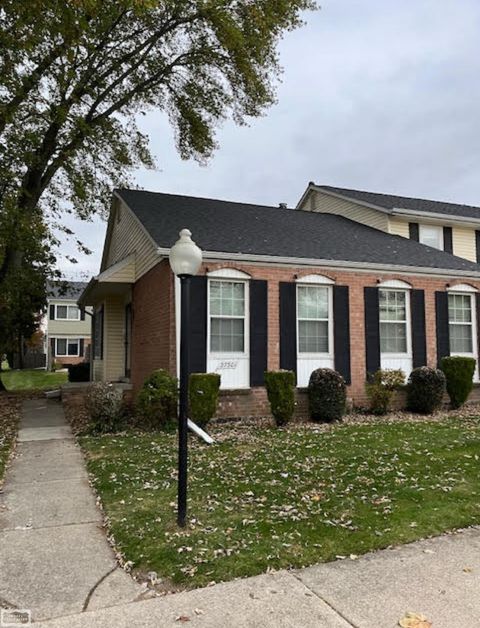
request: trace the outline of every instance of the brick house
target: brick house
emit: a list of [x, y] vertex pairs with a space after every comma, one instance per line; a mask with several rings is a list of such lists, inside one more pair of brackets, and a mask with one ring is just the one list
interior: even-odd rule
[[263, 415], [269, 410], [262, 377], [265, 369], [291, 369], [297, 373], [299, 412], [304, 408], [305, 390], [311, 371], [320, 366], [334, 368], [345, 377], [350, 396], [356, 404], [364, 403], [366, 374], [382, 368], [402, 368], [407, 377], [414, 366], [436, 365], [440, 357], [451, 354], [478, 356], [480, 301], [480, 265], [403, 237], [354, 221], [338, 214], [263, 206], [123, 189], [114, 193], [99, 276], [91, 280], [79, 300], [81, 306], [93, 306], [93, 357], [92, 376], [94, 380], [130, 382], [135, 393], [152, 370], [161, 367], [178, 374], [179, 322], [179, 286], [169, 267], [168, 254], [181, 229], [187, 226], [203, 252], [203, 264], [198, 275], [191, 280], [191, 372], [214, 371], [221, 373], [220, 416]]

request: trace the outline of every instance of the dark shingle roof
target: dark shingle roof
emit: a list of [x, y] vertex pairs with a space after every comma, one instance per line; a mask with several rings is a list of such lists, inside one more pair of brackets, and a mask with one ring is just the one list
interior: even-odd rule
[[70, 281], [64, 280], [66, 281], [52, 281], [48, 283], [47, 290], [47, 294], [48, 298], [71, 300], [77, 300], [87, 285], [87, 282]]
[[159, 247], [169, 248], [174, 244], [181, 229], [186, 227], [190, 229], [197, 244], [205, 251], [262, 255], [389, 265], [410, 266], [445, 269], [480, 273], [479, 265], [407, 239], [389, 234], [336, 215], [184, 196], [133, 190], [117, 190], [118, 194], [135, 214]]
[[452, 217], [473, 218], [480, 219], [480, 207], [430, 200], [363, 191], [336, 187], [325, 185], [319, 185], [315, 187], [351, 198], [355, 200], [361, 201], [384, 208], [388, 210], [397, 209], [402, 209], [409, 210], [420, 213], [425, 212], [445, 214]]

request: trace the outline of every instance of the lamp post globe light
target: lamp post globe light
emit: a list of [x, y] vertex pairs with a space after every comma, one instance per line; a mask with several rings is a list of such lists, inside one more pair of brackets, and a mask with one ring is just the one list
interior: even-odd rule
[[184, 527], [186, 523], [187, 499], [187, 467], [188, 445], [188, 395], [189, 361], [188, 333], [190, 304], [190, 278], [198, 272], [202, 262], [202, 253], [200, 249], [192, 240], [190, 230], [183, 229], [179, 233], [180, 237], [170, 250], [169, 260], [172, 271], [180, 279], [181, 287], [180, 348], [180, 385], [178, 425], [179, 431], [178, 485], [178, 508], [177, 521], [179, 526]]

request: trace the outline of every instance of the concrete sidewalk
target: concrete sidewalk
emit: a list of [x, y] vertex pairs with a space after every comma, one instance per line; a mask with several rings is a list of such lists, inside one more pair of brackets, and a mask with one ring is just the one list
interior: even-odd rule
[[102, 516], [95, 503], [81, 454], [65, 421], [61, 404], [52, 400], [35, 399], [24, 402], [16, 455], [8, 471], [3, 491], [0, 495], [0, 606], [31, 610], [32, 618], [36, 620], [81, 612], [87, 609], [98, 608], [136, 599], [140, 588], [117, 564], [102, 528]]
[[414, 543], [397, 549], [379, 551], [354, 560], [337, 561], [292, 572], [283, 571], [168, 596], [63, 618], [39, 624], [39, 628], [153, 628], [174, 627], [188, 621], [188, 626], [206, 628], [353, 628], [395, 628], [408, 611], [423, 614], [432, 624], [432, 628], [478, 628], [480, 624], [480, 529], [470, 529], [457, 534]]

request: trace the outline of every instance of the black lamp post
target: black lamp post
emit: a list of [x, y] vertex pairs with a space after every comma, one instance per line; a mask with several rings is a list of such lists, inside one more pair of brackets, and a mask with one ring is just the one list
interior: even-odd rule
[[181, 229], [180, 238], [171, 249], [169, 257], [170, 265], [175, 275], [180, 278], [181, 290], [180, 352], [180, 384], [179, 407], [179, 448], [178, 471], [178, 512], [177, 519], [178, 525], [183, 528], [186, 524], [187, 502], [187, 479], [188, 437], [188, 403], [189, 357], [188, 335], [190, 304], [190, 278], [198, 273], [202, 260], [202, 254], [200, 249], [191, 239], [191, 232], [187, 229]]

